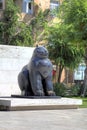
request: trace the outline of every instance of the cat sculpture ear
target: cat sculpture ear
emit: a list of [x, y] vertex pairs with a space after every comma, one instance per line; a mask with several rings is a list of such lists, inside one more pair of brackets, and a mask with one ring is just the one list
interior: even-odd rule
[[37, 43], [36, 47], [37, 47], [41, 46], [45, 48], [45, 45], [38, 45]]
[[45, 45], [42, 46], [45, 47]]
[[40, 46], [38, 45], [37, 43], [36, 47]]

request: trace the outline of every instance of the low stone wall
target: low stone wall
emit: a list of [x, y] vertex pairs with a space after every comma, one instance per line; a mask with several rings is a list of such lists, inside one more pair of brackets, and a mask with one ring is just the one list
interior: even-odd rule
[[4, 45], [0, 45], [0, 96], [10, 96], [12, 94], [20, 94], [20, 90], [18, 86], [18, 80], [17, 82], [18, 73], [21, 71], [22, 67], [28, 63], [32, 55], [34, 48], [28, 47], [11, 46]]

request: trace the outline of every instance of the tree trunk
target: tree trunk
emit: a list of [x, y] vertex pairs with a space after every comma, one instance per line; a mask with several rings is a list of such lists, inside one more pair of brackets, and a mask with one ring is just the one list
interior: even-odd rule
[[84, 78], [83, 89], [81, 95], [83, 97], [85, 97], [87, 88], [87, 67], [86, 65], [85, 73], [83, 74], [85, 74]]
[[85, 97], [87, 89], [87, 47], [85, 50], [85, 57], [84, 55], [86, 67], [84, 74], [84, 78], [83, 87], [81, 94], [82, 97]]
[[58, 78], [57, 82], [60, 83], [61, 81], [61, 75], [64, 67], [60, 65], [59, 64], [59, 69]]

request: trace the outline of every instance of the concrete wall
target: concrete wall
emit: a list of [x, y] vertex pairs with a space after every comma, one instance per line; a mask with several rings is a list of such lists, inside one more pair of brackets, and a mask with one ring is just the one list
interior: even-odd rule
[[26, 47], [9, 46], [6, 45], [0, 45], [0, 96], [10, 96], [12, 94], [20, 94], [20, 90], [18, 86], [17, 78], [18, 74], [21, 70], [24, 65], [28, 63], [32, 55], [34, 48]]

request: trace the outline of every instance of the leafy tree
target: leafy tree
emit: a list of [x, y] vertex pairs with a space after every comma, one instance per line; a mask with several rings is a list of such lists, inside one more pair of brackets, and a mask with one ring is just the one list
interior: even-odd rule
[[14, 6], [13, 0], [10, 0], [6, 1], [6, 8], [3, 13], [3, 18], [1, 23], [0, 21], [0, 25], [1, 31], [0, 33], [2, 37], [1, 38], [2, 44], [10, 44], [10, 42], [12, 38], [12, 37], [14, 34], [15, 33], [18, 20], [18, 15], [17, 17], [18, 9], [15, 5]]
[[32, 46], [35, 44], [33, 43], [38, 43], [44, 40], [44, 33], [45, 27], [47, 24], [49, 20], [49, 9], [45, 10], [44, 12], [41, 10], [38, 11], [37, 15], [33, 17], [34, 18], [30, 19], [31, 20], [27, 22], [29, 23], [22, 22], [19, 22], [18, 19], [20, 15], [17, 15], [21, 13], [20, 12], [19, 8], [15, 4], [13, 0], [7, 0], [6, 3], [6, 7], [3, 14], [3, 18], [1, 22], [0, 20], [0, 44], [13, 45], [28, 46]]
[[78, 63], [80, 63], [81, 59], [83, 55], [83, 51], [84, 52], [82, 48], [78, 48], [78, 46], [74, 44], [71, 43], [73, 42], [70, 42], [67, 36], [69, 34], [67, 34], [69, 27], [61, 24], [60, 24], [53, 26], [49, 27], [48, 43], [48, 45], [47, 46], [50, 54], [50, 58], [54, 61], [55, 61], [55, 64], [60, 67], [59, 68], [58, 82], [60, 82], [62, 71], [64, 68], [65, 67], [72, 68], [72, 69], [76, 67], [77, 67]]
[[63, 23], [67, 25], [72, 27], [71, 29], [73, 30], [74, 38], [74, 40], [78, 41], [77, 40], [81, 43], [81, 42], [85, 42], [87, 39], [87, 0], [82, 0], [84, 1], [80, 0], [79, 1], [77, 0], [64, 0], [61, 6], [60, 5], [60, 10], [59, 15], [60, 13], [60, 18], [61, 18]]
[[[87, 63], [87, 0], [64, 0], [61, 6], [60, 7], [59, 15], [61, 19], [61, 22], [66, 25], [71, 27], [70, 31], [71, 31], [73, 35], [72, 36], [71, 38], [70, 36], [70, 40], [74, 41], [73, 42], [73, 43], [78, 44], [79, 47], [83, 45], [85, 52], [84, 59], [85, 57], [86, 65]], [[84, 88], [86, 88], [85, 91], [87, 88], [87, 83], [86, 79], [87, 81], [86, 77], [84, 83]], [[85, 93], [82, 94], [85, 95]], [[87, 73], [85, 73], [86, 74], [87, 76]]]
[[20, 11], [18, 7], [17, 6], [13, 1], [14, 0], [7, 0], [6, 3], [6, 7], [3, 13], [3, 18], [1, 22], [0, 20], [0, 44], [13, 45], [28, 46], [33, 44], [33, 40], [32, 39], [30, 27], [29, 27], [24, 23], [18, 21], [18, 13], [20, 13]]
[[27, 25], [26, 24], [26, 23], [21, 22], [18, 28], [18, 32], [13, 36], [11, 42], [13, 45], [22, 46], [33, 46], [34, 42], [32, 32], [31, 26]]
[[31, 26], [33, 38], [34, 39], [34, 43], [38, 43], [44, 40], [44, 35], [45, 29], [47, 25], [49, 22], [49, 9], [45, 10], [44, 12], [40, 9], [37, 14], [31, 21], [29, 25]]

